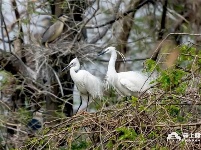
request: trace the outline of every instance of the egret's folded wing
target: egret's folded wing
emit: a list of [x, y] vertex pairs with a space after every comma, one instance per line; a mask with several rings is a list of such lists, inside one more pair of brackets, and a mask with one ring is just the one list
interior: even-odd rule
[[131, 72], [125, 72], [119, 73], [119, 75], [120, 83], [128, 89], [134, 92], [138, 92], [143, 91], [149, 88], [150, 86], [149, 81], [150, 83], [150, 81], [147, 76], [141, 73], [137, 72], [129, 71]]
[[92, 96], [93, 98], [96, 97], [102, 97], [103, 93], [102, 88], [103, 85], [99, 78], [96, 77], [89, 73], [87, 73], [83, 80], [84, 80], [84, 83], [87, 90]]
[[139, 87], [134, 84], [132, 84], [134, 83], [129, 80], [125, 78], [121, 79], [119, 81], [121, 84], [123, 86], [129, 90], [135, 92], [139, 92], [140, 87]]
[[76, 87], [78, 88], [79, 91], [80, 88], [84, 88], [85, 87], [84, 83], [77, 81], [76, 83]]

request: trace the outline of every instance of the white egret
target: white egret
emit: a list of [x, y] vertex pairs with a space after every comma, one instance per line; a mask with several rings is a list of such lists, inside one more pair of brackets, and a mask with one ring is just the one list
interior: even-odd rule
[[77, 111], [78, 112], [80, 107], [82, 104], [82, 97], [87, 96], [88, 100], [87, 105], [88, 107], [89, 97], [93, 98], [91, 99], [97, 98], [101, 98], [103, 95], [103, 85], [100, 79], [88, 72], [89, 71], [83, 70], [79, 70], [80, 68], [80, 64], [78, 59], [76, 58], [74, 58], [69, 64], [66, 68], [63, 69], [63, 70], [69, 67], [70, 67], [70, 75], [79, 92], [80, 92], [80, 97], [81, 101]]
[[147, 90], [149, 92], [147, 89], [149, 89], [151, 85], [150, 84], [149, 85], [150, 81], [149, 77], [141, 72], [136, 71], [132, 71], [124, 72], [117, 73], [115, 69], [115, 64], [117, 57], [117, 52], [122, 56], [124, 54], [122, 54], [115, 49], [117, 48], [113, 47], [108, 47], [98, 54], [101, 55], [102, 55], [106, 53], [110, 53], [111, 55], [111, 57], [109, 61], [107, 74], [106, 75], [106, 82], [111, 86], [122, 96], [137, 96], [139, 92], [142, 92]]

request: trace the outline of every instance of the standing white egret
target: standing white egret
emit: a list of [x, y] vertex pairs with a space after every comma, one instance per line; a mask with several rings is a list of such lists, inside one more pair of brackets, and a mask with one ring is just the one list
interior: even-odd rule
[[[110, 53], [111, 55], [111, 57], [109, 61], [107, 74], [106, 75], [106, 82], [111, 86], [113, 86], [116, 91], [122, 96], [137, 96], [139, 92], [141, 92], [145, 91], [150, 88], [150, 80], [147, 75], [143, 74], [142, 72], [134, 71], [123, 72], [117, 73], [115, 69], [115, 64], [117, 57], [117, 52], [119, 53], [116, 49], [115, 47], [108, 47], [98, 54], [101, 55], [102, 55], [106, 53]], [[121, 56], [124, 55], [120, 53]]]
[[80, 68], [80, 64], [78, 59], [76, 58], [74, 58], [69, 64], [66, 68], [63, 69], [63, 70], [69, 67], [70, 67], [70, 75], [79, 92], [80, 92], [80, 100], [81, 98], [80, 106], [78, 108], [77, 113], [82, 103], [82, 98], [83, 96], [87, 96], [88, 100], [87, 105], [88, 107], [89, 97], [92, 97], [92, 99], [97, 98], [101, 98], [103, 95], [103, 85], [100, 79], [88, 72], [89, 71], [83, 70], [79, 70]]

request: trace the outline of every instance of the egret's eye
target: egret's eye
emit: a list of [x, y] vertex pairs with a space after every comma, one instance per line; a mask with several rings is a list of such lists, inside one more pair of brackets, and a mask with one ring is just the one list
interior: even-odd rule
[[105, 54], [107, 51], [108, 50], [104, 50], [103, 53]]
[[75, 63], [71, 63], [70, 66], [72, 67], [74, 64]]

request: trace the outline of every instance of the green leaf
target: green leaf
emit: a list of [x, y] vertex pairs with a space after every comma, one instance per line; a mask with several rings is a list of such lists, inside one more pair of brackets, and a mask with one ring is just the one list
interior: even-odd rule
[[135, 129], [130, 128], [122, 127], [121, 128], [117, 128], [116, 131], [120, 133], [119, 140], [135, 140], [136, 136], [137, 138], [137, 133], [133, 130]]
[[147, 59], [145, 62], [145, 72], [153, 72], [154, 70], [159, 71], [160, 69], [157, 63], [155, 63], [157, 62], [151, 59]]

